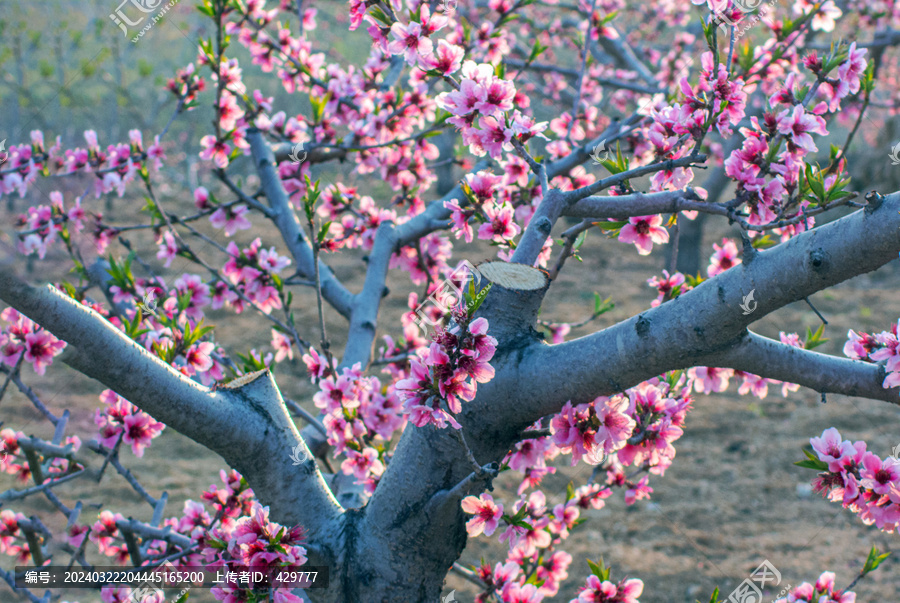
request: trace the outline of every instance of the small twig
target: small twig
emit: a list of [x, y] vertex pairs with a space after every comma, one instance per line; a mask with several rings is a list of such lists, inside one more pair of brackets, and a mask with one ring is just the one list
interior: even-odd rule
[[479, 579], [475, 573], [458, 562], [454, 562], [451, 571], [483, 589], [485, 585], [483, 581]]
[[314, 416], [303, 408], [296, 402], [289, 399], [285, 399], [285, 403], [291, 410], [297, 414], [318, 431], [327, 438], [328, 434], [323, 424]]
[[125, 434], [124, 427], [123, 430], [120, 434], [114, 446], [110, 448], [108, 453], [97, 475], [97, 483], [101, 481], [107, 467], [113, 457], [117, 455], [120, 446]]
[[824, 317], [817, 309], [812, 303], [808, 297], [803, 298], [809, 306], [816, 314], [820, 319], [824, 325], [828, 324], [827, 320]]
[[[157, 504], [157, 500], [148, 493], [140, 484], [134, 476], [128, 469], [124, 467], [118, 459], [117, 455], [109, 454], [109, 462], [117, 471], [121, 475], [126, 479], [135, 491], [143, 497], [151, 506], [155, 508]], [[90, 441], [85, 445], [91, 450], [100, 454], [108, 454], [109, 450], [98, 442], [94, 441]]]
[[24, 360], [24, 350], [20, 355], [20, 356], [16, 363], [15, 367], [8, 373], [3, 385], [0, 389], [0, 401], [2, 401], [9, 384], [11, 382], [14, 375], [17, 375]]
[[34, 494], [41, 492], [71, 480], [83, 474], [86, 470], [82, 469], [57, 479], [45, 482], [41, 485], [32, 487], [25, 490], [8, 490], [0, 494], [0, 503], [5, 502], [22, 499]]
[[566, 142], [570, 140], [572, 131], [577, 117], [582, 98], [584, 77], [586, 68], [588, 49], [591, 38], [591, 31], [593, 15], [596, 4], [596, 0], [592, 0], [589, 13], [586, 22], [585, 35], [582, 49], [581, 64], [577, 84], [577, 93], [573, 105], [572, 113], [565, 138]]

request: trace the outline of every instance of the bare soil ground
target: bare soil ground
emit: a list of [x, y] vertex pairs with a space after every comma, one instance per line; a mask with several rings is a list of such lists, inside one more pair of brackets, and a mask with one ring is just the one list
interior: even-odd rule
[[[872, 545], [889, 551], [898, 538], [862, 524], [855, 516], [803, 489], [814, 474], [791, 463], [802, 458], [801, 447], [831, 425], [838, 427], [845, 438], [866, 440], [872, 450], [885, 457], [900, 440], [898, 406], [831, 395], [824, 406], [818, 394], [804, 389], [784, 399], [774, 387], [766, 400], [737, 395], [735, 382], [725, 394], [697, 396], [682, 438], [676, 444], [677, 458], [664, 477], [652, 476], [653, 498], [626, 509], [621, 492], [608, 499], [606, 508], [583, 514], [590, 520], [576, 529], [564, 548], [575, 557], [560, 594], [548, 601], [570, 601], [588, 573], [585, 557], [612, 565], [614, 580], [628, 575], [646, 582], [642, 603], [705, 603], [717, 585], [726, 596], [765, 559], [781, 571], [783, 583], [763, 600], [770, 603], [781, 587], [815, 580], [823, 569], [836, 572], [838, 585], [845, 586], [855, 577]], [[647, 308], [655, 295], [644, 281], [661, 270], [662, 256], [639, 257], [634, 248], [592, 234], [583, 248], [584, 263], [571, 261], [548, 295], [541, 317], [551, 321], [578, 321], [590, 314], [593, 290], [613, 298], [615, 309], [570, 335], [574, 338], [615, 323]], [[170, 498], [167, 516], [178, 513], [186, 499], [199, 500], [200, 492], [218, 481], [223, 459], [168, 428], [140, 460], [123, 451], [123, 460], [155, 497], [166, 490]], [[887, 329], [900, 313], [898, 265], [893, 264], [814, 296], [813, 301], [829, 322], [825, 335], [833, 339], [819, 350], [839, 355], [849, 327], [869, 332]], [[97, 434], [92, 418], [103, 387], [57, 362], [43, 378], [26, 369], [26, 380], [56, 413], [67, 407], [72, 414], [70, 431], [86, 440]], [[107, 471], [100, 484], [88, 479], [61, 486], [56, 491], [68, 505], [79, 499], [97, 506], [86, 508], [83, 520], [92, 519], [102, 508], [147, 521], [153, 512], [115, 472]], [[212, 312], [218, 340], [232, 350], [247, 352], [250, 346], [268, 347], [270, 329], [254, 314], [230, 315]], [[0, 407], [0, 419], [8, 426], [43, 437], [52, 437], [50, 427], [19, 392], [10, 393]], [[890, 559], [857, 586], [858, 602], [900, 601], [900, 580], [895, 559]], [[761, 319], [754, 330], [777, 338], [779, 330], [801, 332], [820, 323], [807, 305], [800, 302]], [[379, 325], [380, 333], [394, 332], [410, 289], [407, 274], [393, 270]], [[284, 392], [311, 410], [311, 390], [301, 361], [277, 369], [277, 379]], [[562, 500], [567, 482], [585, 483], [591, 467], [583, 466], [565, 467], [545, 481], [549, 501]], [[461, 562], [502, 561], [505, 545], [483, 537], [471, 540]], [[298, 293], [297, 316], [304, 337], [317, 341], [314, 297], [307, 291]], [[357, 257], [329, 257], [339, 277], [355, 291], [360, 288], [364, 265]], [[64, 264], [58, 252], [35, 264], [30, 279], [43, 282], [63, 276]], [[33, 497], [11, 508], [43, 517], [56, 530], [63, 524], [45, 499]], [[135, 207], [120, 200], [105, 214], [110, 223], [124, 223], [135, 217]], [[451, 574], [444, 590], [456, 589], [459, 602], [473, 601], [475, 590], [463, 580]], [[477, 261], [494, 256], [490, 247], [460, 245], [456, 257]], [[328, 314], [329, 334], [339, 350], [347, 327], [333, 312]], [[496, 496], [511, 502], [518, 481], [506, 477], [498, 481]], [[704, 253], [727, 232], [725, 225], [713, 224], [705, 235]], [[66, 594], [69, 601], [99, 602], [98, 595], [84, 591]], [[238, 237], [244, 243], [259, 235], [272, 244], [271, 234], [260, 228]], [[7, 476], [0, 476], [0, 491], [18, 486]], [[208, 592], [196, 592], [191, 601], [212, 601]], [[172, 269], [199, 273], [177, 259]], [[13, 600], [7, 588], [0, 585], [0, 601]], [[4, 204], [0, 214], [5, 225], [12, 219]], [[96, 470], [102, 460], [84, 453]], [[135, 236], [138, 248], [150, 249]]]

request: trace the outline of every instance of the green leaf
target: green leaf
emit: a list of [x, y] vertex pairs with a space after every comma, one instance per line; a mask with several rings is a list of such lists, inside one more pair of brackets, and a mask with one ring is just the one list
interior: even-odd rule
[[326, 221], [321, 227], [317, 235], [317, 241], [320, 243], [324, 241], [327, 235], [331, 225], [333, 221]]
[[828, 471], [828, 465], [826, 462], [819, 460], [818, 456], [809, 449], [804, 447], [803, 452], [807, 458], [803, 461], [795, 462], [794, 464], [801, 467], [813, 469], [820, 471]]
[[615, 308], [615, 304], [611, 301], [611, 297], [606, 298], [605, 300], [601, 300], [600, 294], [594, 291], [594, 317], [599, 316]]
[[565, 502], [567, 503], [574, 498], [575, 494], [575, 489], [573, 484], [574, 483], [570, 481], [567, 486], [566, 491], [566, 498]]
[[583, 244], [586, 239], [587, 234], [588, 230], [583, 230], [577, 237], [574, 244], [572, 249], [574, 253], [578, 251], [578, 250]]
[[607, 231], [615, 231], [620, 229], [628, 223], [625, 221], [605, 221], [603, 222], [597, 222], [593, 224], [599, 228], [599, 229]]
[[761, 237], [757, 237], [753, 240], [751, 244], [754, 249], [766, 249], [774, 246], [778, 244], [769, 234], [767, 234]]
[[827, 470], [827, 464], [822, 461], [816, 460], [817, 461], [805, 460], [803, 461], [799, 461], [794, 463], [794, 465], [804, 468], [813, 469], [819, 471], [823, 471]]
[[[717, 586], [710, 599], [709, 603], [718, 603], [719, 599], [719, 589]], [[700, 603], [699, 601], [696, 603]]]
[[706, 280], [699, 272], [696, 276], [689, 275], [685, 275], [686, 283], [692, 287], [692, 288], [696, 288], [699, 284]]
[[807, 333], [806, 340], [804, 344], [804, 349], [813, 349], [829, 341], [829, 339], [823, 337], [825, 324], [821, 324], [818, 329], [814, 332], [807, 326]]
[[472, 316], [479, 309], [491, 288], [494, 283], [490, 283], [476, 294], [471, 300], [467, 299], [467, 311], [469, 316]]
[[592, 573], [603, 581], [609, 580], [611, 568], [606, 568], [601, 556], [599, 563], [595, 563], [588, 559], [586, 560]]
[[877, 548], [873, 546], [869, 554], [860, 576], [864, 576], [868, 573], [875, 570], [885, 559], [891, 555], [891, 551], [883, 554], [878, 554]]

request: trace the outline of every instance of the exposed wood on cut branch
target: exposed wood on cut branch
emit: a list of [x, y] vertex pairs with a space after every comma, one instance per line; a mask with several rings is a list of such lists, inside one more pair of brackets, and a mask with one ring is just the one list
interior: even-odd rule
[[483, 316], [488, 319], [490, 335], [498, 339], [501, 345], [506, 345], [524, 335], [533, 335], [538, 313], [544, 296], [550, 284], [550, 279], [545, 271], [522, 264], [493, 261], [480, 264], [477, 268], [480, 274], [491, 283], [491, 288], [478, 312], [478, 316]]

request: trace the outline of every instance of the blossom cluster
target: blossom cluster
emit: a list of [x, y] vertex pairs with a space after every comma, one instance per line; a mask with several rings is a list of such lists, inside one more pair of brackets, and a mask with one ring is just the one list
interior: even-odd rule
[[[31, 467], [18, 440], [26, 436], [22, 431], [17, 432], [5, 427], [0, 432], [0, 472], [15, 476], [19, 482], [26, 483], [33, 477]], [[41, 466], [45, 480], [64, 475], [72, 470], [70, 459], [62, 457], [53, 457]], [[71, 452], [77, 452], [80, 448], [82, 443], [80, 438], [76, 435], [70, 435], [65, 438], [61, 445], [65, 447], [71, 445]]]
[[890, 534], [900, 526], [900, 460], [894, 457], [881, 457], [867, 450], [867, 444], [863, 441], [852, 442], [848, 440], [842, 440], [837, 428], [828, 428], [821, 436], [810, 440], [815, 455], [824, 465], [823, 470], [813, 482], [815, 490], [833, 502], [840, 502], [843, 507], [858, 514], [865, 525], [873, 525]]
[[[485, 601], [493, 592], [503, 601], [540, 601], [543, 597], [557, 595], [560, 581], [565, 580], [572, 557], [557, 548], [581, 521], [581, 511], [588, 508], [601, 509], [616, 487], [625, 489], [625, 502], [630, 505], [652, 494], [647, 475], [635, 480], [645, 470], [662, 476], [676, 454], [672, 443], [681, 437], [683, 424], [691, 402], [691, 382], [681, 373], [674, 373], [663, 379], [653, 379], [613, 397], [600, 397], [589, 403], [575, 405], [568, 403], [561, 412], [550, 419], [550, 436], [528, 435], [540, 429], [540, 422], [530, 426], [504, 460], [504, 465], [525, 475], [518, 490], [519, 498], [504, 515], [504, 505], [489, 494], [465, 497], [461, 504], [463, 511], [471, 516], [466, 525], [469, 536], [493, 535], [499, 527], [504, 526], [498, 540], [509, 544], [507, 559], [493, 568], [484, 562], [475, 572], [486, 586], [478, 600]], [[571, 454], [574, 466], [580, 459], [606, 469], [605, 484], [590, 482], [578, 488], [570, 486], [564, 503], [549, 506], [542, 490], [526, 491], [538, 487], [545, 475], [556, 471], [548, 463], [562, 454]], [[616, 584], [592, 575], [576, 602], [597, 600], [613, 602], [636, 601], [643, 587], [640, 581], [624, 580]], [[626, 475], [624, 468], [631, 464], [638, 469], [631, 475]], [[528, 579], [532, 575], [537, 577], [536, 583]]]
[[466, 60], [462, 66], [459, 87], [455, 91], [439, 94], [436, 100], [439, 106], [451, 113], [450, 122], [460, 130], [463, 141], [474, 155], [496, 158], [513, 149], [512, 139], [524, 142], [544, 131], [547, 123], [535, 123], [533, 119], [515, 110], [516, 91], [512, 82], [495, 76], [493, 65]]
[[489, 363], [496, 349], [497, 340], [487, 334], [488, 322], [484, 317], [472, 320], [464, 306], [456, 306], [452, 312], [456, 325], [450, 329], [438, 329], [429, 347], [410, 359], [409, 375], [396, 383], [396, 389], [403, 401], [403, 407], [411, 422], [419, 427], [430, 424], [443, 429], [449, 424], [456, 429], [462, 428], [453, 416], [462, 411], [461, 402], [474, 400], [478, 383], [485, 383], [494, 377], [494, 369]]
[[[296, 569], [307, 561], [304, 530], [301, 526], [287, 527], [269, 520], [269, 508], [260, 505], [242, 477], [233, 471], [221, 471], [222, 488], [212, 485], [201, 497], [212, 508], [213, 514], [201, 503], [191, 500], [185, 502], [181, 516], [165, 519], [162, 526], [190, 538], [197, 545], [197, 550], [170, 563], [174, 568], [203, 565], [211, 572], [236, 573], [250, 567], [268, 576], [283, 568]], [[69, 544], [78, 549], [86, 537], [95, 544], [101, 553], [114, 558], [117, 563], [128, 563], [130, 559], [124, 537], [117, 523], [124, 518], [120, 515], [104, 510], [92, 526], [74, 526], [70, 529]], [[261, 592], [262, 586], [227, 582], [216, 586], [211, 591], [216, 600], [228, 602], [250, 600]], [[11, 538], [17, 535], [17, 520], [24, 519], [23, 515], [5, 511], [0, 514], [0, 552], [12, 552]], [[106, 586], [101, 591], [103, 603], [127, 603], [133, 591], [129, 586]], [[298, 603], [302, 600], [290, 593], [288, 588], [276, 588], [273, 599], [281, 603]], [[165, 555], [168, 543], [151, 539], [147, 544], [147, 555]]]
[[5, 509], [0, 512], [0, 553], [15, 557], [18, 564], [23, 564], [27, 562], [30, 557], [29, 547], [21, 528], [18, 523], [27, 519], [24, 514]]
[[[205, 538], [205, 547], [202, 552], [209, 571], [234, 572], [234, 577], [239, 572], [251, 567], [267, 576], [275, 575], [279, 570], [284, 571], [296, 570], [307, 561], [306, 550], [301, 544], [305, 539], [305, 530], [299, 526], [289, 528], [269, 520], [269, 508], [253, 502], [249, 515], [239, 518], [230, 529], [213, 528]], [[268, 594], [270, 586], [261, 584], [241, 585], [234, 581], [213, 587], [211, 592], [218, 601], [235, 601], [250, 600], [255, 591]], [[289, 587], [275, 588], [274, 599], [277, 603], [301, 603], [303, 599], [291, 593]]]
[[107, 407], [95, 410], [94, 422], [98, 426], [101, 444], [111, 449], [117, 445], [120, 439], [125, 445], [130, 445], [133, 453], [138, 457], [142, 457], [145, 449], [151, 444], [152, 440], [159, 436], [166, 426], [162, 423], [157, 421], [111, 390], [107, 389], [100, 394], [100, 399]]
[[[748, 218], [749, 224], [767, 224], [782, 216], [790, 203], [796, 201], [796, 209], [792, 209], [790, 215], [809, 206], [810, 202], [800, 194], [801, 173], [804, 169], [806, 155], [819, 151], [812, 134], [828, 135], [824, 115], [839, 110], [841, 99], [860, 90], [861, 79], [868, 63], [864, 58], [867, 49], [858, 49], [853, 42], [847, 52], [846, 59], [837, 66], [837, 79], [827, 78], [823, 66], [823, 60], [813, 53], [804, 59], [803, 65], [817, 77], [812, 88], [823, 98], [809, 110], [806, 105], [816, 98], [810, 92], [803, 98], [799, 97], [801, 89], [805, 89], [798, 72], [790, 72], [781, 87], [774, 91], [768, 99], [772, 109], [763, 114], [762, 119], [751, 117], [751, 127], [740, 129], [744, 139], [741, 147], [733, 152], [725, 161], [726, 174], [738, 183], [738, 197], [746, 200], [750, 211]], [[842, 160], [835, 169], [823, 175], [824, 190], [830, 191], [842, 181], [844, 165]], [[811, 217], [776, 231], [786, 238], [811, 227], [815, 221]]]
[[835, 574], [831, 572], [823, 572], [814, 584], [804, 582], [785, 597], [777, 599], [774, 603], [856, 603], [856, 593], [848, 590], [835, 589]]
[[[612, 493], [608, 488], [603, 491], [589, 485], [569, 492], [564, 503], [549, 506], [543, 492], [539, 491], [520, 497], [512, 507], [512, 514], [504, 514], [504, 504], [495, 502], [490, 494], [465, 497], [462, 502], [462, 510], [473, 516], [465, 525], [470, 536], [481, 534], [493, 535], [502, 520], [506, 526], [500, 537], [500, 542], [508, 542], [509, 548], [506, 560], [493, 566], [485, 561], [475, 567], [475, 574], [483, 584], [483, 589], [476, 597], [476, 601], [484, 602], [495, 596], [504, 603], [539, 603], [543, 598], [557, 595], [562, 582], [568, 578], [568, 570], [573, 556], [557, 548], [569, 535], [571, 530], [585, 520], [580, 518], [581, 510], [589, 507], [602, 508], [604, 499]], [[590, 575], [578, 598], [571, 603], [598, 601], [613, 603], [636, 603], [644, 584], [636, 579], [623, 580], [616, 584]]]
[[900, 336], [898, 332], [899, 322], [891, 325], [890, 332], [885, 331], [875, 334], [857, 333], [852, 329], [848, 331], [848, 340], [843, 348], [843, 353], [851, 359], [873, 362], [884, 362], [886, 375], [882, 386], [887, 389], [900, 386]]
[[328, 441], [334, 448], [334, 457], [345, 457], [341, 464], [342, 472], [357, 477], [357, 483], [364, 485], [367, 493], [373, 492], [384, 469], [385, 444], [390, 441], [396, 431], [404, 429], [406, 422], [396, 384], [384, 388], [377, 377], [363, 375], [360, 363], [348, 368], [343, 368], [340, 375], [335, 375], [331, 366], [312, 348], [303, 358], [314, 383], [318, 384], [320, 389], [313, 397], [314, 403], [324, 414], [323, 423], [328, 433]]
[[45, 374], [47, 367], [51, 365], [54, 357], [61, 353], [67, 344], [58, 339], [49, 332], [12, 308], [6, 308], [0, 314], [0, 320], [7, 323], [0, 333], [0, 362], [14, 370], [22, 361], [30, 364], [36, 373], [40, 375]]

